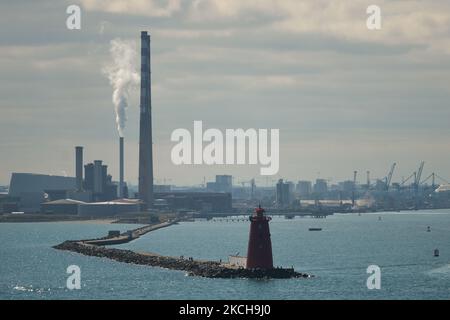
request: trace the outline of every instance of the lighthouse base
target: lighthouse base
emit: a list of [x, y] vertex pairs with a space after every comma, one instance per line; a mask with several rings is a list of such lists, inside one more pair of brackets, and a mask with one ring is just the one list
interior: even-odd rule
[[242, 278], [265, 279], [277, 279], [300, 278], [309, 278], [314, 276], [304, 273], [297, 272], [292, 268], [282, 268], [262, 269], [228, 268], [230, 267], [214, 266], [216, 267], [201, 270], [201, 272], [196, 271], [196, 272], [189, 273], [190, 275], [206, 277], [211, 278]]

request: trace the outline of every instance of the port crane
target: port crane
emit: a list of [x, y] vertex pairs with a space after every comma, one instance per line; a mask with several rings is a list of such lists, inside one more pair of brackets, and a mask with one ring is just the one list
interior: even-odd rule
[[[426, 162], [422, 161], [419, 167], [418, 171], [413, 172], [411, 175], [402, 181], [401, 185], [403, 185], [407, 182], [412, 178], [414, 177], [414, 179], [412, 183], [414, 190], [417, 190], [419, 186], [421, 177], [422, 176], [423, 168], [425, 163]], [[429, 179], [429, 178], [430, 177], [426, 178]]]
[[434, 172], [432, 173], [431, 174], [419, 183], [423, 184], [429, 180], [431, 177], [432, 179], [432, 187], [434, 190], [435, 184], [435, 180], [436, 176]]
[[414, 184], [414, 189], [416, 193], [417, 193], [421, 177], [423, 169], [425, 163], [426, 162], [422, 161], [417, 172], [418, 173], [413, 175], [415, 175]]
[[436, 178], [437, 178], [447, 184], [450, 184], [450, 182], [447, 180], [441, 177], [437, 174], [433, 172], [419, 183], [423, 184], [429, 180], [431, 177], [432, 179], [432, 188], [434, 189], [436, 186]]
[[395, 161], [392, 165], [387, 177], [386, 178], [386, 187], [385, 185], [386, 191], [388, 191], [391, 183], [392, 178], [396, 165]]

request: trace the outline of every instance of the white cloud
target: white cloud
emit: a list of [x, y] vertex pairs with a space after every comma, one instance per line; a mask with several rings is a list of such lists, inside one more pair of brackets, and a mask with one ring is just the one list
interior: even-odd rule
[[[142, 26], [150, 26], [152, 38], [152, 67], [155, 145], [157, 158], [155, 171], [161, 177], [181, 177], [185, 182], [200, 181], [203, 175], [219, 173], [223, 168], [173, 168], [168, 160], [171, 145], [167, 141], [172, 129], [192, 126], [192, 120], [200, 118], [210, 127], [251, 127], [280, 128], [284, 163], [281, 169], [282, 175], [304, 177], [319, 170], [334, 175], [351, 175], [355, 165], [384, 173], [392, 161], [402, 162], [401, 167], [416, 166], [419, 160], [434, 161], [437, 172], [449, 176], [448, 136], [450, 65], [450, 5], [449, 1], [323, 0], [237, 0], [121, 1], [81, 0], [86, 19], [81, 32], [68, 33], [61, 15], [67, 2], [55, 3], [48, 1], [44, 10], [37, 4], [2, 6], [5, 18], [0, 21], [0, 111], [0, 152], [4, 166], [0, 169], [0, 182], [7, 182], [11, 170], [47, 171], [64, 169], [70, 174], [73, 169], [71, 154], [73, 145], [85, 144], [90, 156], [103, 158], [111, 167], [111, 172], [116, 173], [116, 135], [108, 82], [102, 77], [101, 68], [108, 54], [108, 40], [118, 37], [137, 40]], [[127, 176], [135, 181], [137, 170], [138, 107], [129, 109], [130, 118], [127, 135], [129, 151]], [[382, 8], [382, 31], [369, 31], [366, 27], [366, 7], [374, 2]], [[69, 155], [67, 160], [52, 164], [45, 160], [55, 153], [54, 144]], [[131, 96], [134, 106], [138, 106], [139, 96], [138, 91]], [[346, 157], [355, 150], [358, 156], [349, 161]], [[239, 169], [231, 174], [248, 174]], [[10, 17], [22, 16], [17, 23]]]
[[181, 8], [181, 0], [167, 0], [162, 3], [154, 0], [129, 0], [125, 1], [119, 0], [81, 0], [84, 9], [91, 11], [100, 11], [119, 14], [130, 14], [154, 17], [170, 17]]

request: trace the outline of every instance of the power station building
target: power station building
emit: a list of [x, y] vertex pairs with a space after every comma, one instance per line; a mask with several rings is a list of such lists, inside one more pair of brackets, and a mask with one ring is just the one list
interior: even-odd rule
[[112, 182], [112, 176], [108, 174], [107, 169], [107, 165], [104, 165], [101, 160], [96, 160], [92, 163], [86, 164], [84, 167], [85, 169], [84, 190], [92, 192], [92, 200], [97, 201], [109, 201], [117, 198], [117, 185]]
[[45, 201], [46, 194], [46, 190], [62, 190], [66, 191], [75, 190], [76, 186], [76, 181], [74, 177], [55, 176], [51, 175], [27, 173], [12, 173], [9, 192], [9, 196], [18, 198], [18, 210], [25, 212], [39, 212], [41, 203]]

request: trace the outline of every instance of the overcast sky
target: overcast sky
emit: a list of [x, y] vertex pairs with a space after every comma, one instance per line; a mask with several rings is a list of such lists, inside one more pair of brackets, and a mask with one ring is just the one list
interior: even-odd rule
[[[354, 169], [361, 173], [358, 180], [365, 181], [365, 170], [371, 170], [373, 178], [385, 176], [392, 162], [398, 163], [393, 182], [410, 175], [422, 160], [426, 161], [424, 177], [434, 171], [450, 179], [450, 4], [448, 0], [420, 1], [256, 0], [140, 0], [22, 1], [0, 1], [0, 183], [8, 184], [12, 172], [27, 172], [74, 175], [74, 145], [85, 146], [85, 162], [100, 159], [105, 161], [114, 178], [118, 176], [118, 137], [112, 100], [112, 89], [102, 70], [109, 57], [110, 40], [118, 38], [139, 42], [140, 30], [149, 30], [152, 38], [152, 73], [155, 179], [159, 183], [199, 184], [217, 174], [228, 173], [237, 176], [235, 183], [256, 177], [260, 184], [266, 179], [259, 176], [259, 166], [173, 166], [170, 159], [170, 133], [177, 128], [193, 129], [193, 120], [202, 120], [205, 128], [280, 128], [280, 172], [267, 181], [283, 177], [291, 180], [329, 178], [333, 181], [351, 179]], [[125, 132], [126, 148], [126, 179], [133, 184], [137, 182], [139, 91], [132, 91]], [[366, 28], [366, 7], [371, 4], [380, 5], [382, 12], [382, 30], [371, 31]], [[77, 3], [82, 9], [81, 30], [67, 30], [66, 25], [66, 7]]]

